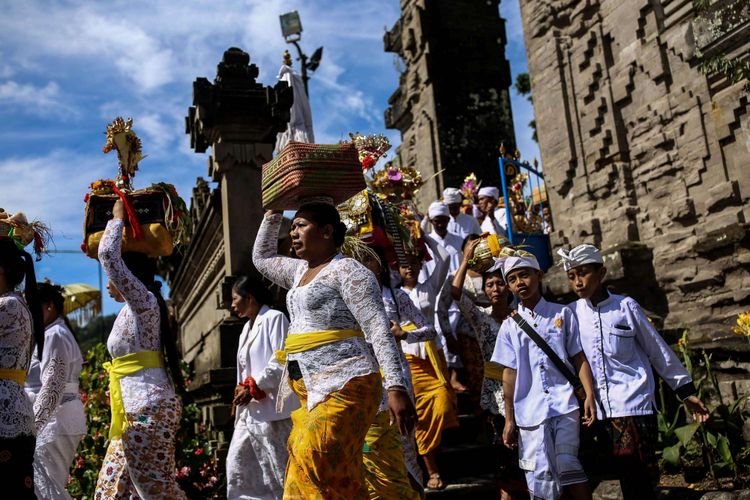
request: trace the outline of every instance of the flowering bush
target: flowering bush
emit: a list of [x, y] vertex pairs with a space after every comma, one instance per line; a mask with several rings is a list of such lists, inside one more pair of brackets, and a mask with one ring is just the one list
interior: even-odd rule
[[[106, 452], [110, 420], [108, 377], [102, 363], [111, 360], [105, 346], [100, 343], [89, 350], [81, 374], [81, 396], [86, 411], [88, 433], [83, 438], [78, 448], [71, 470], [68, 486], [68, 491], [73, 498], [79, 498], [84, 500], [93, 499], [98, 474]], [[186, 404], [183, 408], [181, 425], [178, 431], [176, 441], [176, 476], [180, 486], [189, 498], [222, 498], [225, 490], [223, 472], [219, 470], [218, 463], [210, 452], [205, 425], [200, 422], [200, 411], [195, 404]]]

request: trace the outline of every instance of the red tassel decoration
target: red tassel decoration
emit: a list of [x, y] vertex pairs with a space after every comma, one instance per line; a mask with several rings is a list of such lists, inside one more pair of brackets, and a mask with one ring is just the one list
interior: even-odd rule
[[123, 202], [128, 218], [133, 237], [136, 240], [144, 239], [143, 232], [132, 204], [125, 193], [119, 190], [113, 183], [112, 188], [114, 192], [118, 195]]

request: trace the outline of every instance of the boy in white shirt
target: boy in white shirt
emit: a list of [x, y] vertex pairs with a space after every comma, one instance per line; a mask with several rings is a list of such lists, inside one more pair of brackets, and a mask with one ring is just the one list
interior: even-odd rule
[[[492, 360], [505, 367], [503, 378], [506, 418], [503, 439], [507, 447], [519, 446], [519, 466], [524, 470], [531, 498], [555, 500], [564, 492], [573, 499], [591, 499], [591, 493], [585, 473], [577, 456], [579, 443], [579, 405], [573, 387], [561, 370], [557, 368], [552, 360], [518, 324], [513, 317], [505, 319], [500, 329]], [[506, 282], [512, 291], [520, 300], [517, 313], [549, 346], [570, 371], [574, 365], [585, 393], [583, 425], [591, 426], [596, 418], [593, 382], [589, 365], [580, 345], [577, 322], [574, 314], [568, 307], [546, 301], [541, 295], [540, 281], [543, 274], [535, 257], [527, 252], [517, 251], [505, 260], [503, 268]]]
[[593, 245], [583, 244], [569, 251], [558, 249], [572, 289], [580, 298], [573, 305], [579, 324], [581, 343], [592, 369], [601, 425], [606, 444], [614, 459], [613, 468], [617, 471], [624, 499], [655, 500], [654, 487], [658, 478], [658, 468], [654, 446], [658, 438], [654, 396], [655, 384], [652, 367], [684, 403], [697, 422], [704, 422], [708, 416], [707, 408], [696, 396], [696, 389], [686, 369], [649, 321], [639, 304], [631, 298], [609, 293], [603, 283], [606, 273], [601, 253]]

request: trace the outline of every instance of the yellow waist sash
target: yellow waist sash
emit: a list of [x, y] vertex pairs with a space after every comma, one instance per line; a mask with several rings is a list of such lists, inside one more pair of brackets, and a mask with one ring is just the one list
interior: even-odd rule
[[293, 354], [307, 351], [328, 344], [346, 339], [359, 337], [364, 338], [363, 332], [358, 330], [328, 330], [295, 334], [288, 335], [285, 341], [284, 350], [280, 350], [275, 352], [276, 359], [282, 364], [286, 364], [286, 358], [287, 354]]
[[26, 370], [12, 369], [4, 368], [0, 368], [0, 379], [5, 380], [10, 380], [15, 382], [22, 386], [24, 385], [27, 374]]
[[[444, 360], [444, 359], [440, 354], [441, 352], [434, 340], [430, 340], [424, 342], [428, 359], [433, 367], [436, 375], [442, 384], [447, 384], [448, 382], [446, 377], [447, 365]], [[417, 329], [416, 324], [409, 322], [401, 326], [401, 329], [405, 332], [413, 331]]]
[[484, 377], [496, 380], [502, 381], [502, 377], [504, 369], [501, 365], [495, 362], [489, 361], [484, 362]]
[[161, 352], [155, 351], [144, 351], [126, 355], [113, 359], [111, 363], [107, 362], [103, 364], [109, 375], [109, 381], [111, 416], [111, 423], [110, 427], [109, 438], [120, 438], [128, 426], [121, 389], [120, 380], [122, 377], [134, 374], [143, 369], [164, 367], [164, 360]]

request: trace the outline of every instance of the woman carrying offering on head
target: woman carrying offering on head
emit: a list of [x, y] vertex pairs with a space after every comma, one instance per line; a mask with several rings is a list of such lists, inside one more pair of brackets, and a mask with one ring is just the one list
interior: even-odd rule
[[160, 293], [160, 283], [155, 280], [156, 264], [154, 259], [139, 253], [121, 253], [125, 211], [122, 201], [118, 199], [113, 208], [113, 218], [107, 224], [98, 251], [98, 256], [108, 278], [107, 289], [114, 300], [124, 304], [117, 317], [107, 341], [107, 347], [113, 358], [112, 363], [105, 365], [109, 371], [112, 420], [110, 430], [110, 443], [97, 481], [95, 499], [115, 498], [174, 499], [186, 498], [175, 479], [175, 434], [179, 425], [181, 413], [181, 401], [175, 393], [175, 386], [181, 393], [184, 387], [176, 346], [172, 337], [166, 304]]
[[[288, 289], [287, 304], [290, 315], [290, 333], [285, 343], [286, 368], [292, 390], [298, 395], [302, 407], [292, 413], [293, 425], [289, 441], [289, 456], [284, 488], [284, 498], [365, 498], [367, 494], [362, 468], [362, 452], [366, 434], [376, 415], [382, 396], [381, 369], [388, 392], [388, 405], [392, 419], [404, 435], [414, 426], [415, 413], [399, 361], [400, 355], [385, 312], [376, 278], [359, 262], [342, 256], [338, 250], [344, 240], [345, 228], [334, 206], [326, 203], [310, 203], [301, 206], [293, 219], [291, 232], [292, 246], [299, 260], [277, 254], [277, 238], [282, 218], [281, 211], [267, 211], [257, 236], [253, 253], [253, 263], [262, 274], [278, 285]], [[279, 399], [283, 400], [289, 392], [282, 382]]]
[[34, 482], [37, 497], [54, 500], [71, 498], [66, 489], [69, 472], [80, 440], [86, 433], [86, 419], [78, 388], [83, 358], [67, 317], [63, 314], [64, 298], [62, 288], [46, 281], [38, 284], [38, 297], [41, 304], [45, 331], [44, 347], [41, 360], [34, 354], [26, 384], [26, 390], [33, 402], [37, 437], [34, 458]]
[[[33, 350], [41, 357], [44, 335], [44, 326], [40, 306], [36, 292], [36, 281], [32, 258], [12, 236], [0, 238], [0, 483], [7, 498], [20, 499], [35, 499], [33, 466], [35, 443], [34, 411], [31, 402], [24, 391], [24, 385]], [[16, 290], [25, 279], [25, 298]]]
[[282, 312], [270, 308], [272, 295], [259, 278], [255, 280], [242, 276], [234, 284], [232, 290], [232, 309], [238, 316], [248, 319], [240, 336], [237, 354], [237, 384], [234, 397], [235, 417], [235, 426], [227, 458], [227, 496], [228, 500], [245, 499], [275, 500], [283, 496], [284, 472], [288, 459], [287, 443], [292, 426], [290, 412], [299, 406], [287, 408], [281, 414], [276, 412], [277, 393], [284, 367], [276, 360], [275, 352], [284, 349], [284, 342], [287, 337], [289, 322]]

